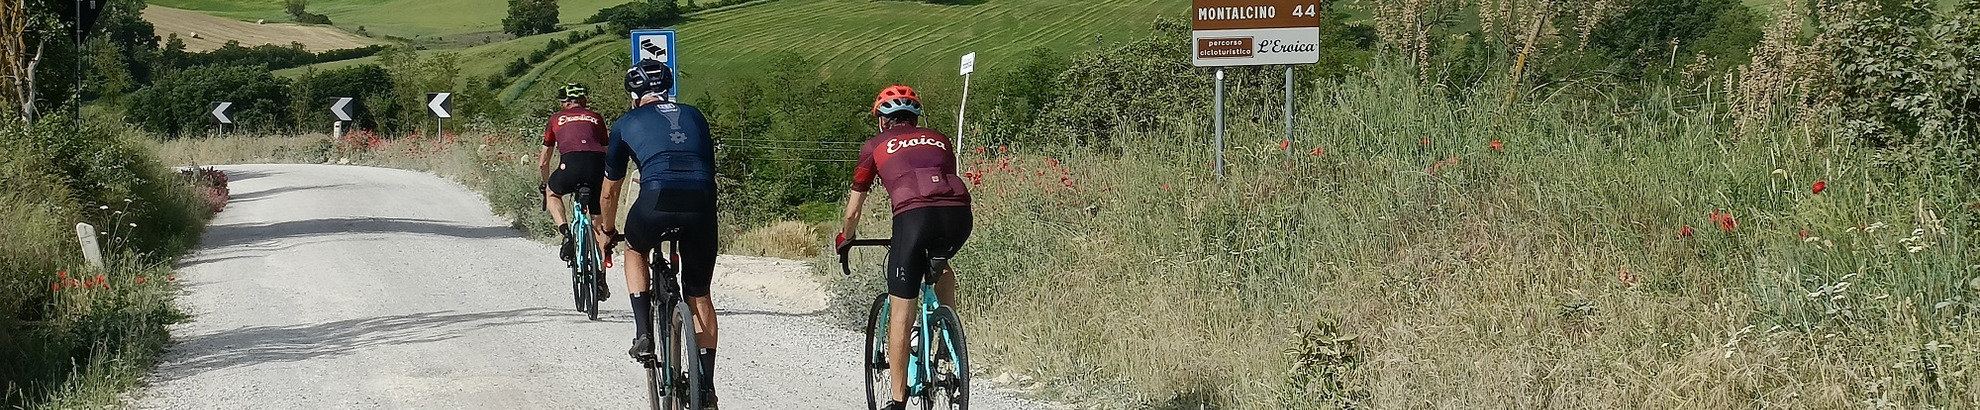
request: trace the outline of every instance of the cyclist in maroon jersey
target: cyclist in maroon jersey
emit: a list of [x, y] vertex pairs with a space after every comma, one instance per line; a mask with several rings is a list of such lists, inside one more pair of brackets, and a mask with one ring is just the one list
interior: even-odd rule
[[[908, 328], [914, 322], [921, 282], [935, 274], [934, 289], [941, 304], [951, 306], [955, 303], [955, 272], [951, 269], [931, 273], [930, 257], [953, 257], [967, 239], [972, 228], [971, 198], [966, 185], [959, 176], [954, 145], [945, 134], [917, 125], [922, 111], [918, 95], [908, 86], [896, 85], [883, 89], [873, 106], [881, 132], [866, 143], [861, 150], [844, 216], [844, 225], [835, 242], [843, 250], [844, 244], [856, 237], [861, 210], [875, 177], [879, 178], [892, 201], [893, 231], [887, 266], [887, 277], [891, 311], [887, 347], [887, 363], [907, 363]], [[884, 409], [903, 409], [906, 398], [907, 366], [897, 365], [891, 367], [892, 399]]]
[[[559, 258], [568, 262], [575, 258], [575, 251], [562, 196], [576, 192], [580, 186], [590, 186], [594, 192], [583, 205], [590, 216], [597, 216], [601, 208], [598, 202], [599, 194], [605, 174], [606, 152], [609, 136], [602, 116], [588, 109], [588, 89], [581, 84], [568, 83], [560, 91], [562, 110], [549, 118], [545, 130], [543, 146], [538, 156], [540, 175], [545, 193], [545, 204], [550, 214], [557, 223], [559, 232], [563, 237]], [[554, 151], [560, 157], [554, 173], [550, 159]], [[601, 300], [610, 296], [604, 284], [600, 282]]]

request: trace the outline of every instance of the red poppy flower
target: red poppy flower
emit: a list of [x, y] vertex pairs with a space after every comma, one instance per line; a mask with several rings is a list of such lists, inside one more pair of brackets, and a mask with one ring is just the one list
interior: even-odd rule
[[1283, 151], [1289, 149], [1291, 141], [1287, 140], [1282, 140], [1279, 144], [1279, 150]]
[[1490, 148], [1496, 151], [1503, 151], [1503, 143], [1499, 140], [1494, 140], [1489, 143]]
[[1627, 270], [1627, 268], [1621, 268], [1618, 275], [1618, 279], [1624, 286], [1633, 288], [1637, 286], [1638, 282], [1638, 278]]
[[1170, 190], [1170, 184], [1168, 183], [1164, 183], [1161, 187], [1162, 190], [1166, 191]]
[[59, 282], [54, 282], [56, 283], [51, 283], [51, 292], [59, 292], [61, 288], [60, 285], [62, 284]]
[[1430, 145], [1430, 139], [1426, 136], [1427, 137], [1422, 137], [1419, 144], [1425, 146]]
[[1322, 155], [1326, 152], [1323, 147], [1316, 147], [1308, 153], [1313, 156], [1318, 156]]
[[986, 147], [978, 147], [975, 149], [975, 153], [980, 154], [985, 154], [986, 152]]
[[1047, 157], [1043, 159], [1045, 163], [1048, 167], [1057, 168], [1061, 165], [1059, 163], [1055, 158]]
[[58, 271], [57, 278], [60, 279], [66, 279], [70, 276], [66, 270], [60, 270], [62, 271]]
[[1718, 224], [1721, 229], [1727, 232], [1732, 232], [1737, 228], [1738, 223], [1735, 217], [1728, 213], [1722, 213], [1720, 217], [1717, 221]]
[[166, 278], [168, 282], [176, 282], [176, 276], [170, 275], [169, 274]]
[[1003, 145], [1001, 145], [997, 147], [998, 153], [1001, 154], [1008, 152], [1008, 147]]
[[1694, 236], [1695, 232], [1694, 228], [1688, 225], [1683, 225], [1679, 231], [1678, 236], [1681, 238], [1690, 238]]
[[146, 278], [140, 276], [135, 278], [135, 283], [140, 284], [144, 284], [148, 281], [147, 280]]
[[1820, 194], [1826, 190], [1826, 180], [1819, 180], [1814, 183], [1810, 191], [1814, 194]]
[[1797, 236], [1802, 239], [1807, 239], [1810, 235], [1809, 230], [1803, 229], [1798, 231]]

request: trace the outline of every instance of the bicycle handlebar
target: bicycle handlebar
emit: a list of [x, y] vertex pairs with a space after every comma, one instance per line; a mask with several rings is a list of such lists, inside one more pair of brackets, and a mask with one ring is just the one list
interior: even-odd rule
[[886, 247], [891, 245], [891, 239], [887, 238], [881, 238], [877, 239], [856, 239], [850, 240], [838, 248], [839, 260], [842, 266], [843, 275], [850, 276], [851, 272], [849, 262], [849, 254], [851, 249], [857, 247]]

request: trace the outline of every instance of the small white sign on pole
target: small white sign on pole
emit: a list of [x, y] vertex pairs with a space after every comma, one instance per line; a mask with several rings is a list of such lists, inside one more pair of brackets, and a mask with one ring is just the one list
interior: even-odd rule
[[962, 57], [960, 65], [960, 74], [965, 77], [962, 102], [959, 106], [957, 132], [955, 136], [955, 144], [956, 148], [954, 152], [960, 163], [960, 156], [965, 146], [963, 143], [963, 134], [970, 79], [975, 67], [976, 53], [970, 52]]

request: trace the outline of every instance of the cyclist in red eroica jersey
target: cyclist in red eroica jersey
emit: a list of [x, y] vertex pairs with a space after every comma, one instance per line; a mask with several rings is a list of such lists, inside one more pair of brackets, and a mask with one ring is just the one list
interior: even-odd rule
[[[971, 199], [966, 185], [959, 176], [954, 147], [946, 134], [917, 125], [922, 105], [914, 89], [897, 84], [883, 90], [874, 103], [873, 114], [877, 116], [881, 132], [866, 143], [861, 150], [845, 215], [843, 229], [836, 239], [839, 247], [856, 237], [861, 208], [876, 176], [891, 197], [893, 234], [887, 265], [887, 278], [891, 312], [887, 347], [888, 363], [907, 364], [908, 328], [915, 319], [916, 300], [920, 295], [920, 285], [932, 276], [937, 299], [944, 305], [955, 306], [955, 271], [931, 272], [930, 257], [952, 257], [969, 237], [972, 227]], [[897, 365], [891, 367], [892, 398], [885, 409], [901, 409], [906, 398], [907, 366]]]
[[[594, 192], [583, 205], [591, 216], [597, 216], [600, 210], [597, 191], [601, 189], [605, 174], [606, 152], [609, 136], [601, 115], [588, 109], [588, 89], [581, 84], [569, 83], [560, 90], [562, 110], [549, 118], [545, 129], [543, 147], [538, 156], [540, 175], [544, 184], [546, 207], [558, 225], [558, 231], [563, 237], [560, 256], [565, 262], [574, 259], [575, 253], [562, 196], [576, 192], [580, 186], [590, 186]], [[554, 173], [550, 160], [553, 149], [560, 157]], [[601, 298], [609, 296], [600, 283]]]

